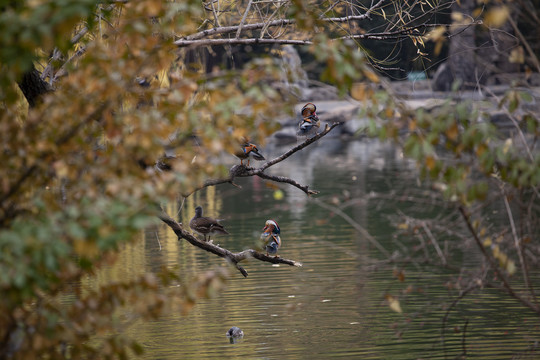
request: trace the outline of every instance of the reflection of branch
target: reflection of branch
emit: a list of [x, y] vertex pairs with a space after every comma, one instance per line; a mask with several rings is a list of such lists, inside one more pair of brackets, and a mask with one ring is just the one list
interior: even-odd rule
[[433, 235], [430, 230], [427, 226], [425, 222], [420, 223], [426, 234], [431, 241], [436, 251], [442, 262], [443, 266], [447, 266], [447, 261], [445, 256], [440, 247], [436, 239]]
[[467, 354], [466, 345], [466, 333], [469, 321], [469, 319], [467, 318], [463, 327], [462, 336], [462, 351], [461, 358], [465, 359]]
[[522, 243], [518, 237], [514, 221], [512, 212], [508, 200], [508, 196], [504, 192], [504, 190], [501, 185], [501, 191], [507, 213], [508, 218], [510, 223], [512, 236], [514, 240], [514, 244], [516, 249], [522, 270], [525, 283], [530, 292], [535, 303], [538, 304], [535, 294], [534, 289], [530, 281], [529, 277], [529, 273], [526, 265], [526, 261], [523, 255]]
[[180, 223], [177, 222], [164, 212], [159, 215], [160, 219], [173, 230], [178, 237], [178, 240], [183, 239], [187, 240], [191, 244], [225, 259], [232, 263], [242, 274], [246, 278], [248, 275], [247, 271], [237, 263], [250, 258], [254, 258], [266, 262], [277, 264], [285, 264], [298, 267], [302, 266], [302, 264], [293, 260], [286, 259], [279, 257], [268, 256], [252, 249], [248, 249], [238, 253], [234, 253], [226, 249], [209, 242], [205, 242], [197, 239], [190, 233], [185, 230]]
[[341, 123], [335, 122], [330, 126], [326, 125], [326, 128], [321, 132], [312, 137], [307, 139], [302, 143], [296, 146], [285, 153], [265, 163], [260, 168], [249, 168], [243, 165], [235, 165], [230, 170], [230, 175], [228, 178], [216, 179], [210, 179], [206, 181], [200, 186], [187, 193], [181, 195], [187, 197], [195, 192], [207, 187], [225, 183], [230, 183], [234, 185], [233, 181], [235, 177], [244, 177], [257, 176], [269, 180], [290, 184], [300, 189], [308, 195], [316, 194], [319, 192], [315, 190], [310, 190], [308, 185], [302, 185], [292, 179], [286, 177], [267, 174], [263, 172], [268, 168], [286, 159], [298, 151], [306, 147], [324, 136]]
[[502, 273], [500, 269], [497, 265], [494, 258], [488, 254], [480, 239], [473, 226], [471, 222], [470, 216], [463, 206], [459, 206], [459, 210], [463, 218], [477, 245], [481, 251], [483, 255], [488, 261], [491, 267], [497, 276], [503, 283], [503, 289], [512, 297], [519, 301], [524, 305], [537, 313], [540, 313], [540, 307], [519, 295], [515, 293], [513, 289], [510, 285], [506, 276]]
[[315, 203], [324, 208], [333, 212], [341, 217], [351, 225], [382, 253], [386, 256], [390, 258], [390, 253], [366, 230], [359, 224], [341, 210], [338, 208], [325, 203], [317, 199], [312, 199]]
[[[446, 354], [446, 349], [444, 343], [445, 339], [445, 335], [446, 325], [450, 312], [457, 304], [461, 299], [462, 299], [470, 292], [481, 287], [481, 284], [473, 284], [461, 292], [459, 296], [455, 299], [454, 300], [448, 308], [443, 318], [441, 332], [441, 338], [443, 345], [443, 349]], [[464, 337], [462, 343], [464, 352], [465, 352], [464, 341]], [[466, 324], [465, 327], [468, 323], [468, 319], [467, 318]]]

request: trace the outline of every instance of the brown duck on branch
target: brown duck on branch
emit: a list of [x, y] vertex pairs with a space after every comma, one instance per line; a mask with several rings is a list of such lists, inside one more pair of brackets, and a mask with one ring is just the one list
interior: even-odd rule
[[248, 142], [246, 142], [241, 146], [241, 150], [240, 150], [234, 154], [235, 156], [241, 160], [241, 165], [243, 165], [243, 160], [247, 159], [248, 163], [247, 166], [249, 166], [250, 158], [252, 158], [259, 161], [265, 160], [265, 158], [259, 151], [256, 145]]
[[197, 233], [204, 236], [204, 241], [208, 241], [206, 237], [208, 234], [208, 239], [210, 242], [210, 235], [217, 234], [223, 234], [227, 235], [229, 234], [221, 224], [215, 219], [208, 217], [202, 217], [203, 211], [201, 206], [197, 206], [195, 209], [195, 215], [190, 221], [189, 225], [192, 230]]

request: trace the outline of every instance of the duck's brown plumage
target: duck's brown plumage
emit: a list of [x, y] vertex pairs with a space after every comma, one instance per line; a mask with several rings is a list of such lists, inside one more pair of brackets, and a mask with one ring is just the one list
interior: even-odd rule
[[303, 119], [300, 123], [297, 131], [297, 135], [306, 136], [313, 135], [311, 134], [316, 134], [320, 126], [320, 121], [316, 113], [316, 106], [312, 103], [307, 103], [301, 110], [301, 115]]
[[229, 234], [221, 224], [215, 219], [208, 217], [202, 217], [202, 207], [198, 205], [195, 209], [195, 215], [190, 221], [189, 225], [192, 230], [204, 236], [204, 240], [206, 241], [206, 235], [219, 234]]
[[256, 160], [260, 161], [265, 160], [265, 158], [259, 151], [256, 145], [251, 143], [246, 143], [242, 145], [242, 150], [238, 151], [235, 155], [237, 157], [242, 160], [241, 161], [241, 165], [242, 164], [244, 159], [248, 159], [248, 167], [249, 165], [249, 161], [250, 157], [254, 158]]
[[316, 106], [312, 103], [308, 103], [304, 105], [304, 106], [301, 110], [301, 114], [303, 118], [308, 117], [311, 115], [317, 114], [316, 113]]

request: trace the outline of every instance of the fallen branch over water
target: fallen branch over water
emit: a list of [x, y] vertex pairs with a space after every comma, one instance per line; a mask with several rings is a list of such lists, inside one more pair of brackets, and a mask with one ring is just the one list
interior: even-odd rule
[[275, 264], [285, 264], [298, 267], [302, 266], [302, 264], [293, 260], [285, 259], [280, 257], [268, 256], [252, 249], [248, 249], [237, 253], [234, 253], [226, 249], [216, 245], [211, 242], [205, 242], [198, 239], [184, 229], [182, 225], [176, 221], [167, 214], [162, 212], [159, 216], [160, 219], [174, 231], [178, 238], [177, 240], [184, 239], [193, 245], [218, 256], [226, 259], [238, 269], [245, 278], [249, 275], [243, 267], [239, 265], [239, 262], [250, 258], [254, 258], [258, 260]]

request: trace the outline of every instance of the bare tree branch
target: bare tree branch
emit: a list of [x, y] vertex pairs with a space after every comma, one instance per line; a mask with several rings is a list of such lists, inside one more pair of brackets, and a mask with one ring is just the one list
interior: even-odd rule
[[223, 38], [221, 39], [213, 39], [191, 40], [178, 40], [173, 43], [179, 47], [184, 47], [196, 45], [197, 46], [227, 45], [245, 45], [268, 44], [293, 45], [308, 45], [312, 44], [312, 41], [308, 40], [278, 39], [256, 38], [243, 39], [237, 38], [226, 39], [228, 38]]
[[248, 249], [241, 252], [235, 253], [216, 245], [211, 242], [205, 242], [198, 239], [184, 229], [182, 225], [174, 220], [166, 213], [162, 212], [159, 216], [160, 219], [174, 231], [178, 238], [177, 240], [184, 239], [193, 245], [218, 256], [226, 259], [238, 269], [245, 278], [249, 275], [243, 267], [239, 265], [239, 262], [250, 258], [254, 258], [261, 261], [276, 264], [284, 264], [297, 267], [302, 267], [301, 263], [296, 261], [282, 258], [277, 256], [273, 257], [258, 252], [252, 249]]
[[516, 249], [522, 270], [525, 283], [530, 292], [533, 299], [536, 304], [538, 304], [535, 294], [534, 289], [530, 281], [529, 276], [529, 272], [526, 265], [526, 261], [523, 252], [523, 248], [521, 240], [518, 236], [511, 208], [508, 199], [508, 195], [504, 191], [503, 187], [501, 185], [501, 191], [507, 213], [508, 218], [510, 223], [512, 236], [514, 240], [514, 244]]
[[286, 177], [280, 176], [270, 175], [263, 172], [260, 172], [256, 174], [258, 177], [276, 182], [288, 183], [289, 184], [296, 187], [304, 192], [308, 195], [314, 195], [319, 193], [319, 191], [315, 190], [311, 190], [309, 189], [309, 185], [302, 185], [297, 182], [294, 180]]
[[503, 288], [507, 294], [514, 298], [530, 309], [537, 313], [540, 313], [540, 307], [533, 303], [516, 293], [510, 285], [506, 276], [502, 272], [497, 264], [495, 260], [486, 250], [474, 228], [472, 222], [471, 224], [470, 216], [463, 206], [459, 206], [459, 210], [464, 220], [476, 243], [483, 255], [488, 261], [491, 267], [497, 276], [503, 283]]
[[389, 258], [391, 257], [391, 254], [363, 227], [340, 209], [336, 207], [330, 205], [317, 199], [312, 199], [316, 204], [324, 208], [333, 212], [341, 217], [346, 221], [352, 226], [373, 245], [383, 254]]
[[326, 125], [325, 129], [321, 132], [310, 138], [308, 138], [302, 143], [296, 146], [288, 151], [282, 155], [267, 162], [260, 167], [257, 171], [260, 172], [286, 159], [296, 152], [301, 150], [314, 142], [318, 140], [326, 135], [336, 127], [342, 124], [341, 122], [335, 122], [330, 126]]
[[[308, 45], [312, 42], [308, 40], [291, 39], [275, 41], [279, 39], [249, 38], [240, 39], [240, 35], [247, 31], [263, 29], [279, 26], [288, 26], [296, 24], [296, 19], [280, 19], [249, 24], [245, 24], [246, 15], [250, 9], [251, 0], [247, 6], [239, 25], [227, 26], [219, 26], [211, 29], [207, 29], [194, 34], [185, 36], [173, 43], [180, 47], [195, 45], [199, 46], [233, 44], [279, 44]], [[344, 36], [336, 39], [354, 38], [361, 39], [386, 39], [406, 37], [411, 36], [410, 31], [431, 26], [428, 23], [416, 26], [407, 28], [399, 31], [370, 34], [360, 34]], [[379, 0], [376, 4], [372, 5], [364, 14], [339, 17], [323, 17], [324, 13], [319, 18], [320, 21], [328, 23], [343, 23], [355, 21], [369, 20], [372, 13], [376, 10], [382, 7], [386, 0]], [[231, 39], [211, 39], [201, 40], [215, 35], [229, 33], [236, 33], [235, 38]]]
[[252, 1], [253, 0], [249, 0], [247, 6], [240, 23], [237, 30], [235, 38], [237, 39], [239, 38], [242, 31], [242, 28], [244, 24], [249, 11], [251, 7]]
[[265, 163], [260, 167], [256, 169], [246, 167], [242, 165], [236, 165], [231, 168], [229, 177], [221, 179], [210, 179], [206, 181], [200, 186], [187, 193], [181, 195], [187, 197], [195, 192], [207, 187], [225, 183], [229, 183], [234, 185], [233, 181], [235, 177], [243, 177], [258, 176], [265, 179], [277, 182], [288, 183], [300, 189], [308, 195], [316, 194], [319, 192], [315, 190], [310, 190], [308, 185], [302, 185], [292, 179], [281, 176], [269, 175], [264, 172], [266, 169], [282, 161], [326, 135], [336, 127], [342, 123], [336, 122], [330, 126], [326, 125], [325, 129], [321, 132], [310, 138], [281, 155]]

